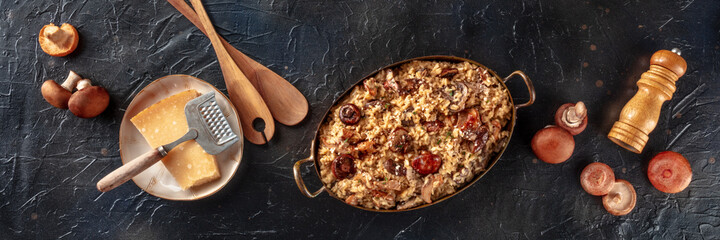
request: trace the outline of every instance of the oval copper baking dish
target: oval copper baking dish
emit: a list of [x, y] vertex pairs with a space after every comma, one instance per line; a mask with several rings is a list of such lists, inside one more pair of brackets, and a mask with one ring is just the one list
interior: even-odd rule
[[[512, 133], [515, 125], [517, 109], [532, 105], [535, 99], [535, 91], [532, 83], [528, 77], [521, 71], [515, 71], [504, 78], [500, 78], [494, 71], [475, 61], [465, 58], [450, 56], [424, 56], [400, 61], [381, 68], [365, 77], [349, 88], [339, 97], [335, 100], [332, 106], [334, 106], [353, 90], [355, 86], [362, 83], [362, 81], [375, 75], [385, 69], [399, 67], [397, 66], [417, 60], [455, 62], [462, 62], [466, 61], [470, 63], [487, 69], [492, 75], [498, 79], [504, 79], [500, 83], [503, 89], [509, 91], [505, 83], [514, 76], [519, 76], [524, 80], [529, 92], [529, 101], [516, 106], [510, 94], [510, 101], [513, 106], [511, 120], [506, 127], [510, 132], [509, 138], [512, 138]], [[314, 164], [317, 176], [321, 176], [318, 161], [316, 157], [317, 150], [317, 141], [320, 128], [326, 119], [332, 107], [330, 107], [325, 114], [322, 121], [318, 125], [311, 146], [311, 153], [310, 157], [297, 161], [294, 165], [293, 171], [295, 180], [302, 194], [310, 198], [314, 198], [324, 191], [326, 191], [333, 197], [345, 203], [344, 201], [328, 190], [328, 186], [325, 185], [316, 191], [312, 192], [307, 189], [302, 178], [300, 170], [301, 165], [308, 162], [313, 162]], [[349, 205], [364, 210], [380, 212], [396, 212], [412, 210], [429, 206], [443, 201], [463, 191], [483, 177], [497, 162], [509, 144], [510, 139], [508, 139], [504, 146], [490, 160], [486, 170], [476, 175], [472, 180], [452, 194], [447, 195], [428, 204], [421, 205], [411, 208], [399, 210], [397, 209], [376, 209], [353, 205]]]

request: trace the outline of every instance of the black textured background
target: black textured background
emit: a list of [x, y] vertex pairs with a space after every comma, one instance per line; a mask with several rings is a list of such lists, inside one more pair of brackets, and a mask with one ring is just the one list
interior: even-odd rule
[[[103, 195], [94, 188], [97, 180], [121, 164], [118, 149], [118, 131], [123, 112], [135, 94], [154, 79], [170, 74], [189, 74], [208, 81], [224, 91], [220, 69], [208, 39], [165, 1], [38, 1], [0, 0], [0, 199], [0, 238], [34, 239], [169, 239], [202, 238], [431, 239], [642, 238], [689, 239], [717, 239], [720, 234], [720, 138], [720, 89], [718, 67], [720, 60], [720, 3], [711, 0], [659, 1], [382, 1], [315, 1], [311, 0], [205, 1], [210, 15], [220, 33], [236, 47], [289, 80], [306, 96], [312, 108], [307, 119], [296, 127], [278, 126], [276, 136], [266, 147], [247, 143], [240, 173], [220, 192], [206, 199], [190, 202], [174, 202], [150, 196], [131, 183]], [[409, 212], [386, 214], [357, 210], [324, 194], [314, 200], [301, 196], [291, 176], [292, 163], [307, 156], [315, 128], [333, 99], [361, 78], [379, 67], [407, 58], [436, 54], [462, 56], [481, 62], [504, 76], [515, 70], [524, 70], [535, 83], [538, 99], [534, 106], [519, 111], [516, 131], [507, 151], [493, 170], [468, 190], [436, 206]], [[681, 48], [688, 63], [687, 74], [680, 79], [674, 98], [664, 105], [660, 120], [643, 154], [638, 155], [617, 147], [605, 137], [620, 108], [634, 94], [635, 82], [647, 68], [649, 56], [658, 49]], [[576, 153], [567, 163], [552, 165], [536, 161], [528, 144], [535, 131], [550, 123], [555, 109], [564, 102], [586, 101], [590, 117], [588, 129], [576, 138]], [[40, 95], [40, 86], [45, 79], [63, 80], [71, 69], [107, 88], [112, 97], [108, 110], [96, 119], [81, 119], [47, 104]], [[610, 164], [618, 178], [630, 180], [638, 194], [637, 206], [628, 216], [614, 217], [603, 209], [600, 198], [585, 194], [578, 182], [579, 171], [593, 160]], [[680, 152], [690, 160], [694, 176], [689, 188], [679, 194], [665, 194], [653, 188], [645, 175], [647, 160], [664, 149]], [[41, 27], [49, 22], [74, 24], [82, 36], [77, 51], [65, 58], [52, 57], [41, 51], [36, 36]], [[517, 103], [528, 99], [526, 91], [518, 78], [509, 85]], [[304, 167], [304, 174], [312, 189], [321, 186], [311, 166]]]

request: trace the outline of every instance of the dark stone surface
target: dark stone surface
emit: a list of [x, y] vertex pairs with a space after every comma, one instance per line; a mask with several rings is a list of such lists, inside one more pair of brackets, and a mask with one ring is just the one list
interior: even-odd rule
[[[225, 91], [221, 73], [209, 40], [165, 1], [35, 1], [1, 0], [0, 5], [0, 173], [0, 238], [34, 239], [169, 239], [190, 238], [445, 239], [627, 238], [704, 239], [720, 237], [720, 128], [716, 122], [720, 115], [719, 50], [720, 4], [713, 1], [404, 1], [206, 1], [206, 7], [219, 32], [236, 47], [289, 80], [306, 96], [312, 108], [307, 119], [295, 128], [278, 125], [276, 136], [266, 147], [247, 143], [241, 170], [222, 191], [206, 199], [190, 202], [174, 202], [150, 196], [131, 183], [103, 195], [94, 188], [97, 180], [121, 164], [118, 149], [118, 128], [125, 109], [135, 94], [154, 79], [170, 74], [189, 74], [206, 80]], [[416, 211], [388, 214], [360, 211], [324, 194], [314, 200], [301, 196], [291, 176], [292, 163], [309, 155], [311, 138], [326, 109], [339, 94], [373, 70], [402, 59], [433, 54], [457, 55], [479, 61], [504, 76], [517, 69], [525, 71], [535, 83], [538, 100], [534, 106], [519, 111], [516, 131], [505, 154], [491, 172], [469, 189], [440, 204]], [[688, 73], [680, 79], [674, 98], [664, 105], [660, 120], [644, 152], [638, 155], [616, 146], [605, 137], [621, 106], [634, 94], [634, 83], [647, 68], [649, 57], [655, 50], [679, 47], [688, 63]], [[561, 103], [582, 100], [588, 104], [590, 119], [588, 129], [576, 138], [576, 152], [570, 161], [555, 166], [536, 161], [528, 145], [533, 133], [552, 121], [552, 114]], [[110, 109], [95, 119], [79, 119], [67, 111], [53, 108], [43, 100], [38, 89], [45, 79], [63, 79], [71, 69], [107, 88], [111, 95]], [[616, 217], [606, 213], [599, 198], [584, 193], [578, 182], [579, 171], [593, 160], [610, 164], [618, 178], [630, 180], [638, 194], [637, 206], [628, 216]], [[666, 149], [680, 152], [690, 160], [694, 173], [689, 189], [677, 194], [666, 194], [654, 189], [645, 176], [646, 164], [653, 155]], [[75, 24], [82, 37], [77, 52], [57, 59], [42, 52], [37, 43], [37, 32], [47, 22]], [[528, 99], [521, 81], [515, 80], [509, 85], [518, 102]], [[313, 189], [321, 185], [310, 165], [304, 168], [306, 180]]]

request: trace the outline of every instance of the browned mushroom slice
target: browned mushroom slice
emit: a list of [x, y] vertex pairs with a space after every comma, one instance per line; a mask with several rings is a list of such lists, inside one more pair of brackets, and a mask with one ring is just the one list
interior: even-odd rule
[[394, 79], [396, 78], [389, 78], [391, 79], [387, 79], [383, 85], [384, 88], [389, 91], [397, 93], [400, 92], [401, 89], [399, 83]]
[[443, 70], [442, 68], [440, 75], [439, 73], [438, 77], [443, 78], [451, 78], [460, 72], [459, 71], [459, 70], [455, 68], [444, 68]]
[[445, 125], [442, 121], [438, 119], [438, 120], [426, 122], [423, 123], [424, 126], [426, 131], [429, 132], [434, 132], [438, 131], [444, 127]]
[[391, 159], [387, 159], [384, 164], [384, 167], [386, 171], [393, 175], [398, 176], [405, 176], [406, 174], [406, 169], [403, 165], [402, 162], [395, 161]]
[[341, 121], [342, 122], [347, 125], [354, 125], [358, 123], [361, 118], [362, 114], [360, 110], [356, 105], [352, 104], [345, 104], [340, 108], [339, 113], [339, 117]]
[[374, 78], [369, 78], [371, 79], [368, 79], [363, 82], [363, 86], [364, 88], [368, 93], [369, 94], [374, 97], [378, 94], [378, 90], [379, 86]]
[[425, 183], [421, 189], [421, 198], [427, 203], [432, 203], [432, 196], [436, 187], [442, 184], [443, 180], [442, 176], [438, 175], [433, 175], [429, 177], [427, 182]]
[[374, 146], [374, 141], [370, 140], [366, 141], [364, 141], [357, 144], [357, 150], [365, 154], [374, 153], [376, 150]]
[[344, 154], [339, 156], [332, 162], [331, 169], [334, 176], [338, 179], [344, 179], [352, 177], [355, 173], [356, 170], [353, 157], [346, 154]]
[[417, 90], [420, 84], [422, 84], [422, 80], [414, 78], [409, 78], [411, 79], [407, 79], [404, 81], [404, 85], [402, 88], [400, 92], [403, 96], [404, 95], [410, 94]]
[[371, 100], [364, 104], [364, 109], [367, 109], [377, 107], [384, 107], [386, 104], [386, 102], [382, 100]]
[[410, 146], [412, 138], [411, 137], [406, 129], [401, 127], [397, 127], [391, 134], [389, 138], [391, 145], [389, 149], [394, 152], [398, 152], [402, 153], [406, 153]]
[[411, 106], [404, 111], [403, 112], [401, 116], [401, 125], [404, 127], [411, 127], [415, 125], [414, 119], [415, 117], [414, 110], [415, 109]]
[[469, 94], [468, 93], [468, 88], [466, 84], [461, 82], [456, 82], [451, 86], [444, 88], [442, 93], [444, 98], [449, 100], [450, 104], [447, 108], [452, 112], [458, 112], [464, 110], [468, 99]]

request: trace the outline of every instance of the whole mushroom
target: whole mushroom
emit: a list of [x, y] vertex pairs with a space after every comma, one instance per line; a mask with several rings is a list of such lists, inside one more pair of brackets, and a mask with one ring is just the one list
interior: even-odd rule
[[78, 91], [72, 94], [69, 100], [68, 105], [71, 112], [75, 115], [82, 118], [91, 118], [97, 116], [105, 110], [109, 103], [109, 94], [104, 88], [97, 86], [92, 86], [89, 79], [83, 79], [78, 82], [77, 87]]
[[53, 106], [59, 108], [64, 109], [68, 109], [68, 102], [72, 95], [72, 91], [75, 87], [77, 83], [81, 78], [78, 74], [71, 70], [66, 80], [61, 85], [57, 83], [53, 80], [49, 80], [45, 81], [41, 87], [41, 92], [45, 100]]
[[566, 130], [573, 135], [577, 135], [582, 132], [586, 128], [587, 124], [587, 109], [584, 103], [581, 101], [574, 104], [570, 103], [563, 104], [556, 112], [555, 117], [555, 122], [557, 126], [561, 127]]

